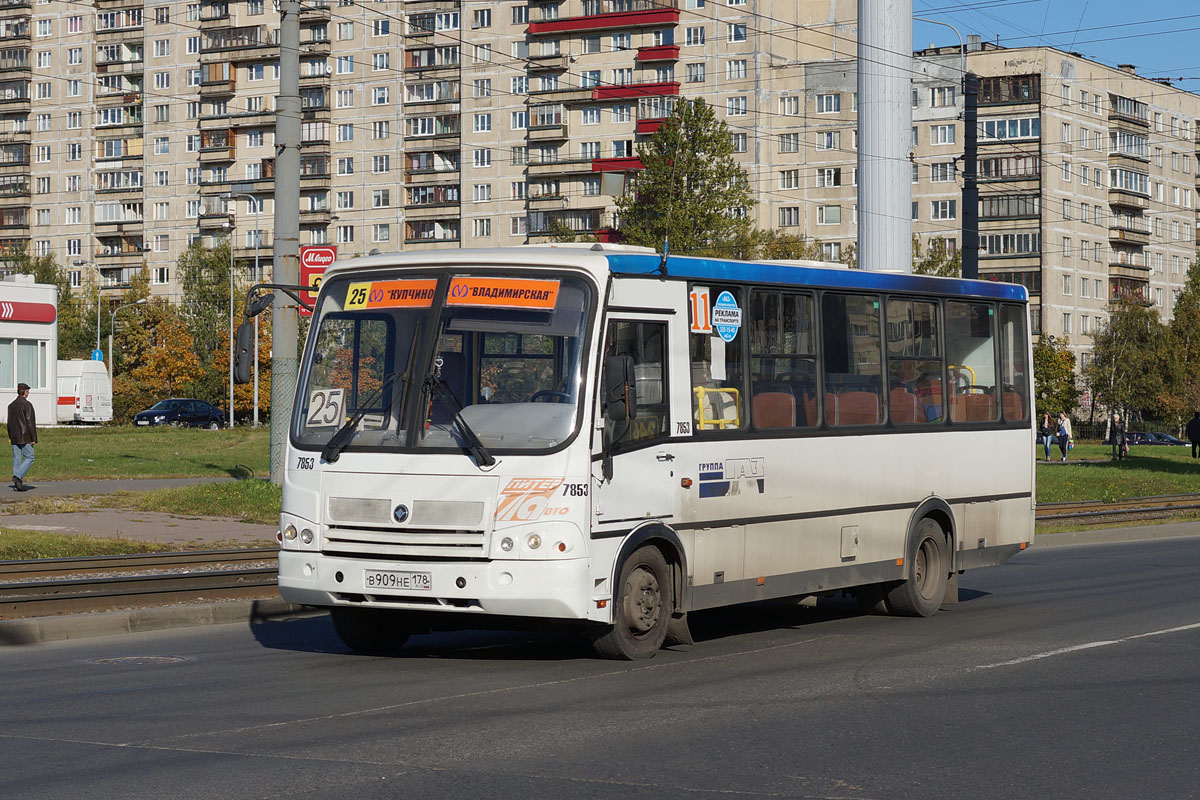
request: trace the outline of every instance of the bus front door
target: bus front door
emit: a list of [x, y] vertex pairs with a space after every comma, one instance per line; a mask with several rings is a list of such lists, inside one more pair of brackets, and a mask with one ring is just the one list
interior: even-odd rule
[[668, 324], [666, 318], [658, 320], [642, 316], [636, 319], [611, 318], [607, 329], [604, 357], [626, 357], [631, 361], [635, 406], [630, 418], [613, 420], [614, 415], [602, 403], [604, 433], [600, 457], [595, 463], [595, 510], [600, 524], [673, 517], [678, 493], [672, 490], [676, 470], [674, 446], [669, 437], [670, 420], [667, 385]]

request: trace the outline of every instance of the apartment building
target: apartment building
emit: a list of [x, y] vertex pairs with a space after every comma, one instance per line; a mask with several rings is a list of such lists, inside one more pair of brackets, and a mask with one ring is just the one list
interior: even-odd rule
[[[301, 15], [301, 243], [336, 244], [343, 255], [390, 249], [505, 245], [544, 240], [551, 229], [602, 232], [613, 225], [613, 196], [637, 168], [636, 143], [656, 130], [680, 96], [704, 97], [730, 125], [739, 155], [763, 198], [787, 199], [799, 186], [806, 121], [802, 98], [805, 63], [851, 57], [856, 41], [853, 0], [807, 0], [765, 10], [747, 0], [564, 0], [540, 3], [433, 0], [366, 2], [308, 0]], [[278, 86], [278, 11], [264, 0], [139, 1], [93, 0], [64, 6], [44, 0], [0, 0], [0, 246], [58, 258], [76, 282], [120, 286], [146, 264], [156, 294], [177, 296], [176, 260], [189, 243], [231, 237], [240, 269], [270, 274], [274, 183], [274, 107]], [[753, 209], [763, 227], [776, 225], [774, 202]], [[797, 180], [779, 184], [780, 170], [791, 170]]]
[[[1091, 333], [1107, 319], [1109, 301], [1120, 296], [1153, 305], [1168, 319], [1197, 248], [1197, 120], [1200, 116], [1200, 97], [1165, 83], [1140, 77], [1133, 66], [1112, 67], [1051, 48], [1001, 48], [972, 38], [964, 63], [979, 76], [978, 141], [980, 277], [1024, 284], [1031, 291], [1035, 332], [1069, 338], [1082, 360], [1088, 357]], [[961, 78], [964, 57], [958, 46], [918, 51], [913, 65], [912, 216], [914, 229], [925, 251], [939, 238], [953, 251], [961, 247], [961, 201], [963, 144]], [[805, 234], [820, 238], [829, 258], [857, 238], [855, 107], [855, 64], [848, 61], [808, 65], [805, 83], [805, 107], [816, 129], [804, 143], [811, 146], [797, 213], [780, 208], [779, 225], [796, 218]]]

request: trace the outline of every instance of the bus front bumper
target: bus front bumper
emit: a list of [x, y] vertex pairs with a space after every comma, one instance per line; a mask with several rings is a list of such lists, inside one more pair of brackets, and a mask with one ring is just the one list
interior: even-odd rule
[[[591, 603], [589, 560], [585, 558], [560, 560], [463, 562], [455, 563], [409, 562], [338, 558], [305, 551], [280, 550], [278, 587], [281, 596], [286, 602], [317, 606], [358, 606], [421, 611], [579, 620], [587, 619]], [[392, 584], [396, 588], [384, 588], [381, 584]]]

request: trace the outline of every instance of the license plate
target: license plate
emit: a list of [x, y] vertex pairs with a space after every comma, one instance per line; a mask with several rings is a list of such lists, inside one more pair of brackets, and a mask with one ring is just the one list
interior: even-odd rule
[[427, 591], [432, 589], [431, 573], [423, 572], [395, 571], [365, 570], [364, 575], [364, 587], [373, 588]]
[[140, 426], [144, 426], [149, 425], [149, 422], [146, 420], [139, 420], [135, 423]]

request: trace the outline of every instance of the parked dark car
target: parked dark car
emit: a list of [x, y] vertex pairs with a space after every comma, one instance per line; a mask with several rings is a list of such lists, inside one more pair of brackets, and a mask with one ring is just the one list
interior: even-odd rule
[[1161, 445], [1182, 446], [1187, 446], [1189, 443], [1179, 439], [1177, 437], [1161, 432], [1153, 432], [1145, 435], [1153, 437], [1154, 441], [1149, 443]]
[[225, 419], [223, 411], [202, 400], [187, 398], [170, 398], [157, 403], [149, 409], [137, 413], [134, 417], [134, 425], [139, 426], [162, 425], [205, 427], [214, 431], [221, 427]]
[[1126, 442], [1128, 446], [1151, 444], [1155, 444], [1152, 438], [1147, 433], [1141, 432], [1126, 432]]

